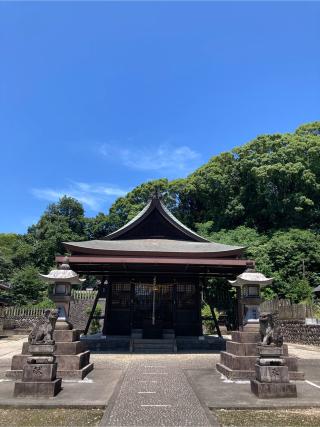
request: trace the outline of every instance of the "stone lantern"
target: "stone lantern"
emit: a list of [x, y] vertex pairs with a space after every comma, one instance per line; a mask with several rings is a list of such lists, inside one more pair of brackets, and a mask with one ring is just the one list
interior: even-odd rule
[[[56, 322], [52, 338], [55, 343], [53, 353], [54, 358], [57, 363], [57, 374], [58, 378], [77, 378], [81, 380], [93, 369], [93, 363], [90, 363], [90, 352], [86, 347], [85, 343], [80, 339], [80, 330], [74, 329], [69, 320], [70, 301], [72, 300], [71, 290], [73, 285], [78, 285], [83, 283], [85, 279], [80, 279], [77, 273], [71, 270], [68, 258], [64, 258], [62, 263], [57, 269], [51, 270], [48, 275], [39, 275], [50, 285], [50, 298], [55, 302], [58, 312], [58, 318]], [[10, 370], [6, 372], [6, 376], [10, 378], [23, 378], [24, 367], [26, 363], [26, 357], [32, 356], [35, 352], [33, 347], [27, 342], [25, 342], [22, 349], [22, 353], [13, 356]], [[36, 325], [40, 324], [39, 321], [45, 316], [41, 316]]]
[[265, 277], [264, 274], [258, 272], [253, 268], [248, 268], [246, 271], [238, 276], [235, 281], [228, 281], [232, 286], [237, 288], [238, 302], [239, 325], [247, 328], [258, 329], [259, 323], [259, 308], [261, 301], [261, 289], [264, 287], [272, 284], [273, 279]]
[[313, 289], [314, 296], [316, 299], [320, 299], [320, 285], [317, 286], [317, 287]]
[[80, 279], [77, 273], [71, 270], [68, 258], [65, 257], [62, 264], [57, 269], [51, 270], [48, 275], [44, 275], [40, 274], [41, 278], [45, 280], [50, 285], [49, 296], [55, 303], [59, 313], [58, 319], [56, 323], [56, 330], [65, 330], [72, 329], [72, 326], [69, 321], [70, 302], [72, 299], [71, 289], [72, 291], [72, 285], [78, 285], [83, 283], [86, 279]]

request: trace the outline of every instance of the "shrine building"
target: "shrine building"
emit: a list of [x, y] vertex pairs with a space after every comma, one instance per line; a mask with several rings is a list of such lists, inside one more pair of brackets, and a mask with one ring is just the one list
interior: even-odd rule
[[[167, 332], [179, 336], [202, 336], [201, 299], [202, 286], [212, 277], [224, 277], [232, 280], [254, 263], [243, 258], [245, 248], [210, 242], [181, 223], [166, 207], [158, 196], [154, 196], [141, 212], [124, 226], [102, 239], [76, 242], [65, 242], [64, 245], [70, 254], [69, 259], [70, 267], [79, 274], [95, 276], [101, 278], [98, 295], [106, 299], [104, 318], [103, 335], [130, 335], [135, 331], [140, 331], [143, 338], [162, 338]], [[61, 264], [64, 257], [58, 255], [55, 260]]]

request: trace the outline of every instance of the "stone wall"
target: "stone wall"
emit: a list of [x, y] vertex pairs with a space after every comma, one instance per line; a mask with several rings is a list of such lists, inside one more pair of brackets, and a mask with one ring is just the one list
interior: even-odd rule
[[91, 309], [94, 301], [91, 299], [81, 299], [79, 300], [75, 300], [70, 302], [70, 308], [69, 317], [70, 321], [75, 329], [84, 330], [87, 323], [87, 322], [89, 315], [86, 311]]
[[[89, 316], [88, 310], [90, 312], [93, 306], [94, 300], [92, 299], [80, 299], [78, 300], [76, 299], [70, 303], [70, 311], [69, 315], [70, 321], [75, 329], [84, 330], [86, 326]], [[105, 308], [105, 300], [99, 300], [98, 303], [102, 310], [102, 315], [104, 314]], [[101, 325], [103, 325], [103, 321], [100, 321]]]
[[301, 344], [306, 344], [320, 346], [320, 325], [306, 325], [304, 320], [279, 320], [279, 326], [285, 342]]
[[38, 318], [39, 315], [17, 314], [15, 315], [11, 315], [7, 316], [4, 318], [4, 322], [3, 329], [8, 330], [18, 329], [27, 330], [31, 330], [33, 326], [36, 322]]

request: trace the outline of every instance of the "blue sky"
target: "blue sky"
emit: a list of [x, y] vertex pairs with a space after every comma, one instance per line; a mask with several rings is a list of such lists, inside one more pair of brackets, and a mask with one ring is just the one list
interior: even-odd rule
[[259, 134], [292, 131], [302, 123], [320, 119], [320, 3], [201, 2], [151, 3], [153, 2], [127, 3], [90, 2], [70, 3], [59, 2], [11, 3], [0, 2], [0, 157], [0, 232], [23, 232], [40, 217], [48, 203], [67, 193], [83, 201], [88, 217], [107, 210], [116, 198], [146, 180], [162, 177], [174, 178], [183, 177], [208, 160], [211, 156], [245, 143]]

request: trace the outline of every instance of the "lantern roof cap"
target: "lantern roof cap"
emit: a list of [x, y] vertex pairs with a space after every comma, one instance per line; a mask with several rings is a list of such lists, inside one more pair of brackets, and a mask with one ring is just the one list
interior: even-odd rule
[[40, 274], [40, 277], [46, 281], [48, 283], [53, 283], [60, 282], [74, 284], [81, 284], [87, 279], [80, 279], [78, 274], [72, 270], [71, 270], [68, 257], [65, 257], [61, 265], [56, 269], [51, 270], [49, 274], [47, 275]]
[[228, 282], [233, 286], [254, 285], [254, 284], [262, 286], [272, 285], [273, 278], [268, 278], [262, 273], [258, 272], [253, 268], [247, 268], [246, 271], [237, 276], [236, 280]]

